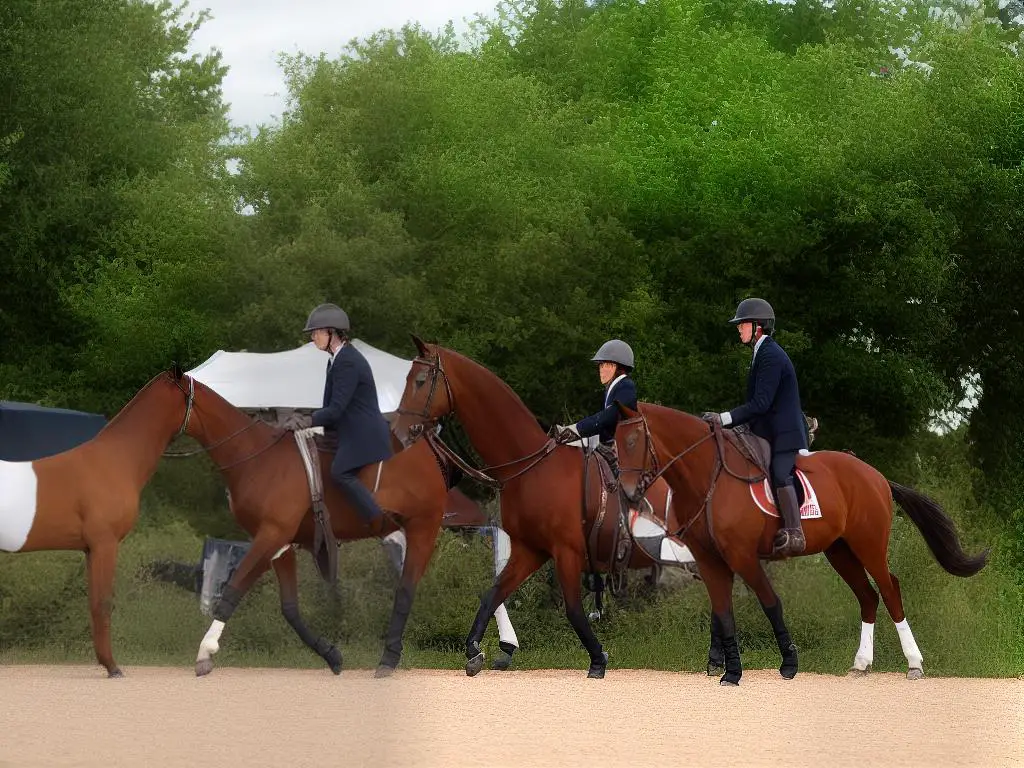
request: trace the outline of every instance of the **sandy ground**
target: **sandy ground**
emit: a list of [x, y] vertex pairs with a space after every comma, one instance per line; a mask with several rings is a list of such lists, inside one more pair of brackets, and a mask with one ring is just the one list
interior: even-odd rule
[[1024, 680], [932, 679], [910, 682], [901, 675], [876, 673], [865, 679], [802, 674], [787, 683], [773, 671], [746, 671], [740, 688], [724, 688], [704, 675], [611, 669], [604, 681], [587, 680], [583, 671], [484, 672], [471, 680], [460, 671], [401, 670], [390, 680], [374, 680], [368, 670], [345, 671], [340, 678], [319, 670], [217, 669], [208, 678], [196, 679], [189, 668], [125, 668], [127, 678], [108, 681], [100, 668], [77, 666], [0, 666], [0, 766], [318, 766], [444, 766], [500, 768], [507, 766], [821, 766], [1024, 766]]

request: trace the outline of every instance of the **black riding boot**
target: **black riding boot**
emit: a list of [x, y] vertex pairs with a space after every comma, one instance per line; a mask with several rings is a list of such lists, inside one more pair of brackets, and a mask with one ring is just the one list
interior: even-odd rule
[[792, 484], [775, 488], [776, 496], [783, 522], [783, 527], [776, 535], [774, 542], [773, 556], [786, 557], [802, 554], [806, 546], [804, 534], [801, 527], [800, 512], [795, 488]]

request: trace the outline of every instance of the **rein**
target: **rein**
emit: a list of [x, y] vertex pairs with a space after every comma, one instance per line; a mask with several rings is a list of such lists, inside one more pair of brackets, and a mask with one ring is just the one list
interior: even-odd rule
[[[180, 452], [169, 452], [165, 450], [161, 455], [166, 458], [186, 458], [210, 452], [224, 445], [253, 427], [258, 423], [255, 419], [250, 419], [249, 423], [234, 432], [210, 445], [191, 450]], [[194, 409], [195, 393], [194, 381], [189, 375], [188, 379], [188, 390], [181, 386], [180, 382], [175, 382], [178, 388], [186, 397], [186, 407], [184, 419], [176, 434], [178, 436], [186, 433], [189, 421]], [[223, 466], [214, 461], [219, 471], [224, 471], [254, 459], [274, 446], [282, 440], [288, 431], [283, 429], [280, 434], [266, 446], [252, 454], [244, 457], [239, 460]]]
[[[395, 413], [420, 419], [415, 435], [423, 434], [433, 447], [442, 453], [467, 475], [486, 486], [500, 491], [509, 482], [521, 476], [535, 467], [556, 449], [558, 444], [554, 438], [550, 438], [537, 450], [523, 457], [507, 462], [476, 469], [467, 463], [438, 436], [434, 430], [441, 417], [430, 415], [432, 401], [436, 391], [439, 377], [444, 381], [449, 413], [455, 413], [454, 399], [449, 381], [443, 366], [441, 355], [438, 350], [435, 360], [418, 357], [412, 362], [422, 364], [431, 370], [430, 389], [422, 411], [412, 411], [399, 407]], [[505, 479], [493, 478], [490, 473], [534, 459], [522, 469]], [[411, 427], [410, 434], [414, 434]]]

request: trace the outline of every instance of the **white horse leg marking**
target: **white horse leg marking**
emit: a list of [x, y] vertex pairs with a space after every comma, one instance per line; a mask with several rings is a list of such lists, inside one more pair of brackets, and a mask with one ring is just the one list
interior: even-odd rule
[[281, 547], [273, 556], [271, 559], [272, 561], [277, 559], [283, 555], [291, 546], [290, 544]]
[[218, 620], [214, 620], [201, 642], [197, 656], [196, 662], [209, 661], [212, 655], [219, 651], [219, 639], [225, 626], [224, 622]]
[[923, 658], [915, 640], [908, 622], [906, 618], [902, 621], [895, 624], [901, 643], [904, 654], [907, 659], [909, 669], [908, 676], [909, 678], [914, 672], [923, 673]]
[[856, 670], [864, 672], [870, 668], [873, 662], [873, 652], [874, 632], [875, 624], [862, 622], [860, 645], [855, 657], [853, 667]]
[[499, 640], [503, 642], [508, 643], [517, 648], [519, 647], [517, 636], [508, 616], [507, 610], [503, 602], [495, 609], [494, 617], [497, 624], [499, 635]]

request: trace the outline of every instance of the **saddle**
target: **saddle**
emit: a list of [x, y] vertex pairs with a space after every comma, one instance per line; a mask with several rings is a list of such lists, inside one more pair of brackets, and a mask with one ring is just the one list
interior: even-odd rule
[[314, 537], [312, 553], [317, 570], [326, 583], [333, 585], [337, 582], [338, 564], [339, 543], [334, 535], [329, 512], [324, 500], [319, 452], [335, 452], [338, 444], [337, 434], [332, 432], [319, 435], [295, 432], [295, 439], [306, 470], [311, 494], [314, 522]]
[[[771, 448], [770, 443], [752, 432], [746, 424], [721, 431], [725, 439], [731, 442], [740, 452], [743, 456], [753, 463], [764, 476], [770, 476]], [[816, 418], [804, 415], [808, 436], [808, 446], [812, 443], [819, 425]], [[760, 482], [763, 477], [751, 477], [749, 482]]]
[[622, 492], [615, 470], [617, 466], [617, 458], [613, 448], [599, 444], [594, 450], [584, 450], [583, 497], [582, 517], [585, 531], [590, 495], [590, 476], [595, 466], [599, 477], [600, 498], [595, 519], [587, 538], [587, 551], [591, 573], [604, 572], [608, 574], [613, 594], [618, 594], [625, 585], [625, 576], [632, 553], [633, 541], [629, 526], [630, 505]]

